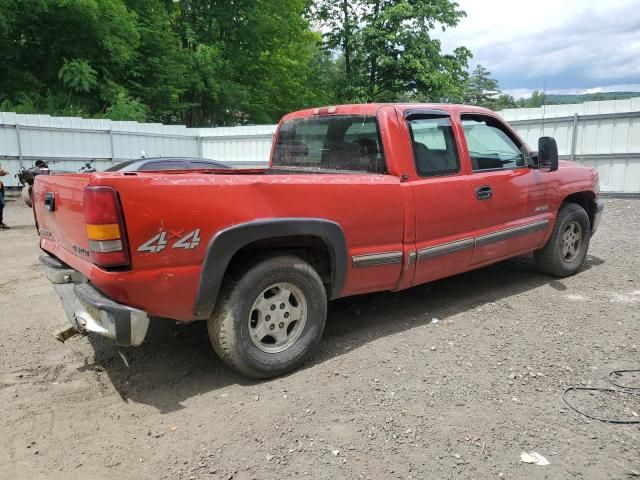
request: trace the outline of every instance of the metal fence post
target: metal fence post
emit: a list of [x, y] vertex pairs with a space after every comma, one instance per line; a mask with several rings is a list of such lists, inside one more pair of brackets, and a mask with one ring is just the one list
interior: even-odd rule
[[110, 147], [111, 157], [111, 162], [114, 163], [115, 163], [115, 154], [114, 145], [113, 130], [110, 125], [109, 132]]
[[21, 169], [23, 166], [23, 158], [22, 143], [21, 139], [20, 126], [18, 120], [16, 120], [16, 125], [15, 125], [17, 137], [18, 155], [19, 163]]
[[570, 159], [573, 161], [575, 158], [577, 142], [577, 135], [578, 131], [577, 131], [579, 115], [575, 112], [573, 116], [572, 131], [571, 150], [570, 155]]
[[200, 158], [203, 158], [203, 147], [202, 136], [198, 134], [196, 137], [197, 144], [198, 150], [198, 154]]

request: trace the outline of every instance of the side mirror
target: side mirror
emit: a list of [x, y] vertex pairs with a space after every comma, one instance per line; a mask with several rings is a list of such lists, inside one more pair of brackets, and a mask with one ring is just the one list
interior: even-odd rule
[[558, 170], [558, 151], [555, 139], [551, 137], [541, 137], [538, 141], [538, 163], [541, 169], [548, 167], [550, 172]]

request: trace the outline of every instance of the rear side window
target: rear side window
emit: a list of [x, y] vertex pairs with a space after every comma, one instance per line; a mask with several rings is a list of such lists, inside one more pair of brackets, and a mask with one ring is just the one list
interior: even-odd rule
[[211, 162], [191, 161], [187, 164], [189, 165], [191, 169], [218, 169], [227, 168], [227, 167], [221, 164]]
[[451, 123], [449, 117], [421, 117], [408, 120], [409, 129], [411, 134], [415, 165], [419, 176], [426, 177], [453, 174], [460, 171], [460, 163]]
[[379, 173], [386, 173], [385, 159], [376, 118], [371, 116], [333, 115], [329, 116], [315, 117], [285, 121], [280, 127], [273, 158], [272, 166], [277, 167], [302, 168], [314, 170], [331, 170]]
[[479, 115], [462, 115], [462, 122], [473, 170], [475, 171], [519, 168], [525, 166], [524, 154], [516, 139], [512, 135], [499, 121], [492, 117]]
[[149, 162], [143, 165], [140, 169], [142, 171], [167, 170], [183, 170], [188, 168], [185, 162], [181, 161], [170, 161], [157, 161]]
[[130, 160], [122, 162], [121, 162], [110, 167], [103, 171], [109, 172], [124, 170], [128, 170], [131, 165], [140, 161], [137, 159], [133, 160]]

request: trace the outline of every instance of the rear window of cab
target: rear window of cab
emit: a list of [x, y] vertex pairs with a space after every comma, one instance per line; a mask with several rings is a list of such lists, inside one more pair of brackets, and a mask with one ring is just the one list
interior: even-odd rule
[[330, 115], [288, 120], [281, 124], [276, 142], [272, 163], [272, 167], [283, 167], [297, 169], [378, 173], [387, 173], [386, 163], [377, 120], [375, 116], [343, 115]]

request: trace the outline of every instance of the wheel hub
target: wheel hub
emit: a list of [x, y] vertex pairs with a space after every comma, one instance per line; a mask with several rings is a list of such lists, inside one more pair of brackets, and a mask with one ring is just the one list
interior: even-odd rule
[[561, 249], [562, 258], [567, 262], [573, 261], [578, 255], [581, 249], [582, 237], [582, 229], [579, 223], [575, 221], [572, 221], [566, 226], [562, 236]]
[[306, 298], [298, 287], [288, 282], [280, 282], [270, 286], [261, 292], [254, 301], [250, 313], [248, 323], [251, 340], [258, 349], [267, 353], [278, 353], [285, 350], [295, 343], [303, 331], [307, 320], [307, 305]]

